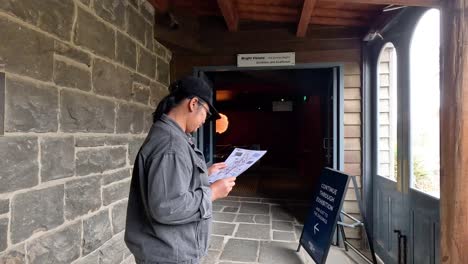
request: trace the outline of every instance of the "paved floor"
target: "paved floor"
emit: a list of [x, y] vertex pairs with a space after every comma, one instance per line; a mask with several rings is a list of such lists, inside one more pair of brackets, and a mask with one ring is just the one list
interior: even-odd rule
[[[213, 232], [208, 256], [203, 259], [203, 264], [265, 263], [272, 264], [292, 264], [315, 263], [304, 251], [296, 252], [305, 217], [307, 212], [307, 201], [278, 200], [244, 197], [228, 197], [214, 202], [213, 207], [214, 215]], [[353, 258], [340, 248], [332, 247], [327, 260], [329, 264], [363, 263], [357, 257]]]

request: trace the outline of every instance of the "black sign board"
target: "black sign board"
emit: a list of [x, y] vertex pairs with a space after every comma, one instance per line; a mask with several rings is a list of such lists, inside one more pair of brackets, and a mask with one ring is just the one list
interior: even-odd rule
[[332, 240], [334, 232], [348, 186], [349, 176], [341, 172], [329, 168], [325, 168], [320, 176], [318, 185], [314, 193], [312, 202], [304, 228], [301, 236], [300, 243], [317, 264], [321, 264], [325, 263]]

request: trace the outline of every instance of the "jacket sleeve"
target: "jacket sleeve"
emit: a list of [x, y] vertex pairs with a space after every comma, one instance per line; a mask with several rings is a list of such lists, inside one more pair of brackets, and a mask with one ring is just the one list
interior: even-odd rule
[[194, 190], [190, 190], [189, 187], [192, 180], [192, 176], [197, 174], [192, 172], [192, 167], [183, 160], [181, 156], [175, 153], [167, 153], [155, 160], [151, 160], [148, 169], [148, 204], [150, 213], [154, 220], [160, 223], [172, 225], [184, 224], [205, 219], [211, 218], [212, 211], [211, 190], [208, 186], [201, 186]]

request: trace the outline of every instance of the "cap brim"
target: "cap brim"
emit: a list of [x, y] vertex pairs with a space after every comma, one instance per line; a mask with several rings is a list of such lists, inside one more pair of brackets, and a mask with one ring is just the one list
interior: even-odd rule
[[211, 115], [210, 120], [216, 120], [221, 118], [221, 116], [219, 114], [218, 110], [212, 105], [208, 103], [210, 109]]

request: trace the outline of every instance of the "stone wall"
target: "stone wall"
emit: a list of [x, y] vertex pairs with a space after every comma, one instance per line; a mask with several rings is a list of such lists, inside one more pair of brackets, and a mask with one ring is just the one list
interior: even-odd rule
[[0, 263], [132, 263], [133, 259], [123, 241], [126, 207], [133, 159], [152, 122], [151, 115], [157, 103], [167, 92], [171, 53], [153, 39], [154, 10], [148, 2], [132, 0], [3, 0], [0, 3], [0, 226]]

